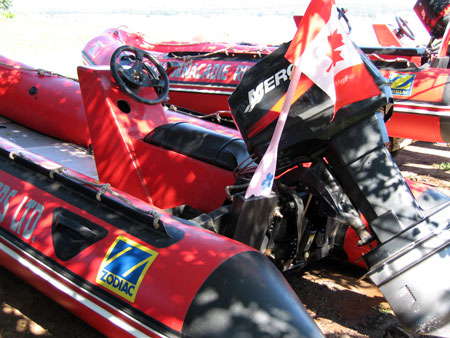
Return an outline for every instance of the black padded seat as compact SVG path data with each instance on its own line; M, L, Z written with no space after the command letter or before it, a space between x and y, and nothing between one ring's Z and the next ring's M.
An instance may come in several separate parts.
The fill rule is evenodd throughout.
M145 137L144 141L157 146L174 151L231 171L235 169L237 165L246 160L249 155L245 143L242 139L229 136L195 125L185 122L178 122L162 125L156 128Z

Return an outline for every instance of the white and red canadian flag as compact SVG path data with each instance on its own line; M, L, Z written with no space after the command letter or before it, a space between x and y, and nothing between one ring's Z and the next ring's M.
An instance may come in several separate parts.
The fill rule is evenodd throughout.
M327 94L333 100L335 113L345 105L379 95L380 91L365 66L358 51L340 23L337 8L334 0L312 0L299 24L298 29L285 55L286 59L295 65L290 84L270 143L252 178L245 194L245 199L254 196L267 196L271 193L276 167L278 146L291 104L294 98L298 83L302 72Z
M346 105L378 95L380 91L362 61L361 56L341 24L334 0L312 0L285 55L287 60L293 63L331 98L335 105L335 112Z

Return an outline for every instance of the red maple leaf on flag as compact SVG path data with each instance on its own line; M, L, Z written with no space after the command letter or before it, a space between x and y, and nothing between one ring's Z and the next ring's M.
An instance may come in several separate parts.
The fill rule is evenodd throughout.
M336 50L340 47L344 45L343 38L341 34L336 30L328 37L329 44L331 48L331 52L327 56L331 57L332 62L328 69L327 68L326 72L330 72L331 68L335 66L337 62L342 61L344 60L341 55L341 51Z

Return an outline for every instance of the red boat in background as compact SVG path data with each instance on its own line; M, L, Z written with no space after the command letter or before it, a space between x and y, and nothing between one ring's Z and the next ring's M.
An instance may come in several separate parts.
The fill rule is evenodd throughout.
M391 44L395 47L388 46L383 52L376 54L384 54L381 60L371 57L375 64L392 84L391 86L395 100L394 113L387 125L390 136L399 139L403 138L433 142L450 142L450 68L449 57L450 27L449 23L450 13L450 1L436 1L418 0L414 7L414 11L430 35L430 39L425 48L407 49L402 47L398 39L396 43L394 39L405 35L414 40L414 35L406 21L397 17L398 29L390 37L387 29L376 29L380 43Z
M278 46L261 46L255 45L189 41L191 42L178 42L174 41L157 43L152 43L146 40L144 35L140 33L130 32L125 26L113 29L108 29L99 36L91 40L82 51L83 63L89 65L102 65L109 64L112 53L116 48L125 45L133 46L150 52L157 57L159 62L167 69L170 81L170 94L168 103L186 109L204 114L224 114L227 118L231 116L227 100L241 80L246 71L256 64L261 59L275 50Z
M442 28L447 22L447 16L441 14L448 10L449 1L440 1L438 7L430 7L427 1L419 0L414 8L424 23L428 25L433 40L443 38L442 49L438 52L431 49L431 41L428 47L420 48L402 47L398 36L413 34L405 21L398 17L399 28L394 32L385 25L375 25L375 32L383 46L373 47L359 46L370 58L392 84L392 89L395 100L394 112L387 123L388 132L391 139L392 152L398 150L403 139L419 140L431 142L450 142L450 72L445 61L450 33L447 29L445 38ZM227 100L246 72L260 60L274 51L278 46L195 41L181 42L176 41L155 43L147 40L143 34L129 31L125 26L114 29L109 29L88 42L82 52L83 62L88 65L108 64L113 50L122 45L134 46L153 53L168 71L171 84L168 103L180 108L205 115L214 115L227 118L230 114ZM273 77L267 85L276 84L283 79L277 77ZM344 18L348 21L345 14L341 11ZM297 24L301 17L296 17Z

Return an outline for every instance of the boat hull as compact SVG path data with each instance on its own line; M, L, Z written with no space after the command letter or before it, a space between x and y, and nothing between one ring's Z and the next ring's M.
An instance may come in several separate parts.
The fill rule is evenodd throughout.
M0 56L0 114L26 126L50 136L87 147L91 143L78 82L74 79L69 78L39 69L35 69L19 62ZM70 123L63 122L70 121Z
M261 254L250 247L200 228L193 223L181 221L123 192L115 190L116 196L101 189L96 181L41 157L2 138L0 154L0 255L4 266L103 333L112 337L177 337L192 334L197 337L222 337L246 332L258 337L266 327L257 324L256 317L249 318L247 313L233 317L234 326L223 326L212 334L210 326L198 327L198 321L212 310L222 308L222 313L227 313L231 305L228 298L207 304L198 301L202 291L214 289L220 295L236 291L235 301L250 307L264 299L259 309L279 321L284 321L275 315L270 307L286 308L294 315L285 324L298 335L305 335L309 332L320 338L320 332L278 270ZM213 322L220 318L208 315ZM268 288L276 290L268 294Z

